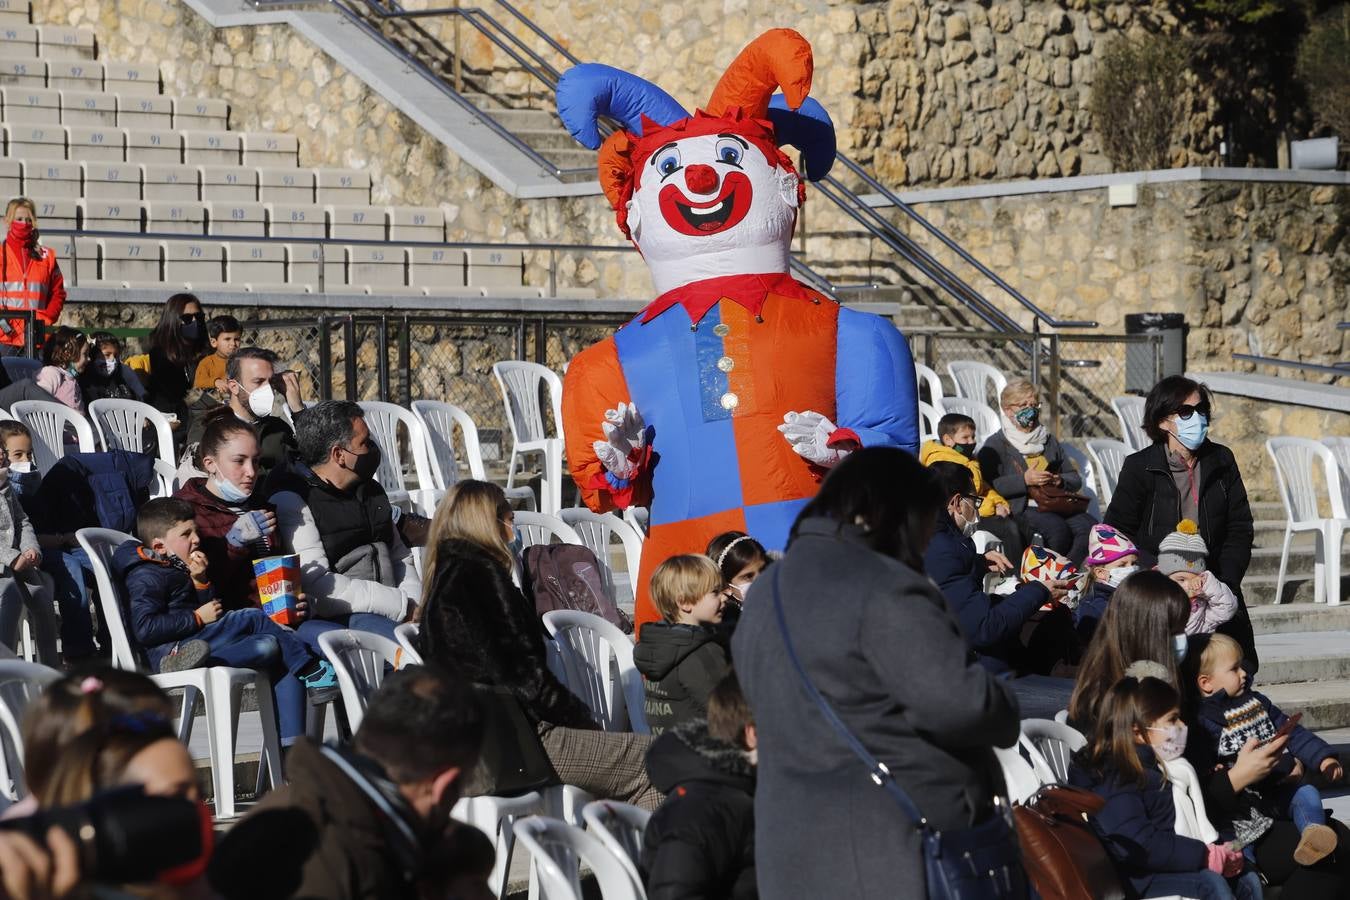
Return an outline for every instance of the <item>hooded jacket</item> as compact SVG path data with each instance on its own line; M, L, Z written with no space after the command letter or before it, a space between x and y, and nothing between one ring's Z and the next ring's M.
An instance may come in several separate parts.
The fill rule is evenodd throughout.
M946 512L939 516L937 528L924 555L924 570L937 585L960 623L969 647L978 654L979 661L992 672L1003 672L1015 668L1022 654L1019 634L1024 624L1050 597L1048 589L1038 581L1021 584L1012 594L999 597L983 590L984 565L973 543L958 531Z
M653 785L667 798L653 815L643 835L641 866L649 900L751 900L757 896L754 862L754 805L755 771L742 750L708 735L706 720L695 719L670 729L653 743L647 757L647 770Z
M640 638L633 651L634 664L644 679L646 718L653 734L659 734L681 723L706 715L707 699L713 688L731 668L725 636L715 627L649 621L640 628Z
M124 609L129 618L130 631L138 645L144 649L154 670L158 671L161 660L177 642L190 638L204 627L196 614L197 608L213 600L212 585L196 582L181 563L175 563L155 555L139 541L131 540L118 547L113 556L113 569L126 590L127 600Z
M252 565L253 559L271 555L263 546L236 547L226 540L226 535L246 510L267 508L263 505L255 506L247 501L241 507L228 503L211 492L206 486L206 479L198 477L189 480L174 494L174 498L186 501L193 507L202 551L208 559L207 577L226 609L237 609L259 606L257 584Z
M1265 741L1272 739L1289 717L1266 696L1249 688L1241 695L1232 698L1223 690L1202 699L1197 703L1197 738L1203 739L1204 745L1194 748L1193 760L1207 765L1205 771L1211 771L1217 763L1226 769L1233 765L1242 746L1252 737ZM1335 755L1333 748L1322 738L1300 725L1295 725L1289 733L1287 751L1270 775L1257 785L1258 791L1264 786L1273 786L1292 771L1294 758L1301 761L1309 774L1316 771L1325 759Z
M1069 783L1090 790L1106 800L1103 809L1092 818L1092 822L1123 878L1128 879L1139 895L1145 894L1155 875L1170 872L1197 872L1206 868L1209 849L1202 841L1176 834L1176 810L1172 787L1165 779L1153 750L1148 745L1138 745L1136 750L1144 772L1144 786L1125 779L1113 769L1095 773L1076 762L1070 768Z
M979 513L982 517L991 517L996 515L997 506L1009 502L984 479L982 467L977 459L967 457L955 448L946 446L939 441L928 441L923 444L920 451L920 463L926 467L938 462L949 462L964 466L970 470L973 478L975 494L981 498Z

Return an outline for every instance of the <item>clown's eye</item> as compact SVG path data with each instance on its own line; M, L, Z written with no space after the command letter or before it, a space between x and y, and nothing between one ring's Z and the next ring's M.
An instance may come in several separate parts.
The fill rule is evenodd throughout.
M715 148L716 157L719 162L739 166L743 155L743 147L737 142L730 139L723 139L718 141Z
M657 162L657 169L665 176L672 174L680 168L681 164L681 158L678 150L672 149L662 155Z

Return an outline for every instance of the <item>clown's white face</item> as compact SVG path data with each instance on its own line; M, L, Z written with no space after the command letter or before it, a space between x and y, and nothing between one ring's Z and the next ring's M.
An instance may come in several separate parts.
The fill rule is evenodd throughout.
M646 160L638 177L640 182L629 204L629 224L634 238L651 270L658 294L692 282L723 275L786 272L798 197L796 175L769 161L757 146L732 133L685 138L662 146Z

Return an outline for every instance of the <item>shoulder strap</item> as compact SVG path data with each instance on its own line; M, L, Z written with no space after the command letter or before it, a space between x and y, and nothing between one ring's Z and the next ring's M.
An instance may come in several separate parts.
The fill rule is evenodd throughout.
M804 688L836 733L846 742L852 751L868 768L875 783L886 790L906 814L920 827L926 827L927 821L910 799L894 780L885 764L874 757L841 719L811 680L797 656L787 625L779 593L779 567L775 565L771 578L772 597L778 626L789 658Z

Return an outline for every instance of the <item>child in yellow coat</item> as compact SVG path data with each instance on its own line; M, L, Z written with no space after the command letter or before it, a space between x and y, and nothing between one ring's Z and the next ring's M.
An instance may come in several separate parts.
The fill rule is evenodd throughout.
M976 446L975 420L962 414L951 413L943 416L937 426L938 441L927 441L921 446L920 461L925 467L940 462L951 462L966 466L973 474L975 494L980 498L979 511L981 519L979 528L995 535L1004 544L1003 553L1010 561L1022 558L1023 542L1017 524L1012 518L1009 504L984 478L980 465L975 458Z

